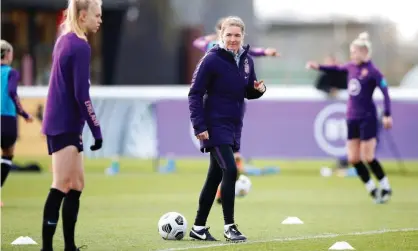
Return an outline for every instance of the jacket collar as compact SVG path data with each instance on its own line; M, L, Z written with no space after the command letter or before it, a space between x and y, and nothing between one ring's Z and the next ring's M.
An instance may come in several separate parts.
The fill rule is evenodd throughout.
M248 53L250 46L249 44L246 45L241 47L238 52L238 54L235 53L225 48L225 46L223 42L217 42L219 43L210 50L213 51L224 51L229 53L235 57L241 57L243 55Z

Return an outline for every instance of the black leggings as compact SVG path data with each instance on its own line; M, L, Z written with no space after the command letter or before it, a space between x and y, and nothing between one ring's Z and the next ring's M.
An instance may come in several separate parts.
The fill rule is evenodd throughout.
M210 164L209 169L205 183L200 195L199 202L199 207L194 225L199 226L205 226L207 219L215 198L218 187L222 180L221 189L222 205L225 225L234 223L235 186L237 175L237 168L233 153L232 147L228 145L220 145L222 146L215 147L210 150Z

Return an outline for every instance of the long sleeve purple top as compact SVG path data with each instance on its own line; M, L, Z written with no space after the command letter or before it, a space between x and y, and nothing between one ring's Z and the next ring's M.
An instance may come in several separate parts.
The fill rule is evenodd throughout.
M18 83L20 80L20 75L18 71L14 69L12 69L9 74L8 91L9 95L13 101L16 107L16 110L17 114L18 114L26 119L30 116L26 113L21 104L19 97L17 93L17 89Z
M373 99L373 94L376 87L380 89L384 97L384 116L391 116L391 105L387 82L382 74L370 60L366 62L358 65L353 63L349 63L342 66L320 66L318 70L325 71L346 71L348 74L348 90L349 96L347 112L347 119L360 119L372 116L377 116L376 109Z
M220 42L218 41L211 41L207 40L204 36L198 38L193 41L193 46L203 52L207 52L217 44ZM255 48L250 48L250 49L247 53L253 57L262 57L266 56L264 48L257 47Z
M90 83L90 67L91 49L87 41L83 40L73 33L69 33L59 37L54 47L51 73L42 129L43 133L50 136L66 133L82 133L83 128L86 121L95 139L101 139L102 137L100 125L93 108L89 93Z

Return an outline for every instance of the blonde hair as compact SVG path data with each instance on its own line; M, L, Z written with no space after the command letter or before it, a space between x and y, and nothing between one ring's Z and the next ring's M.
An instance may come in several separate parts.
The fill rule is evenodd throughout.
M242 33L242 37L244 38L245 33L245 25L243 21L240 17L234 16L230 16L225 18L224 18L222 23L221 28L219 33L220 39L218 39L222 41L222 36L226 28L231 26L235 26L240 28ZM245 39L242 39L242 44L243 42L243 40Z
M352 41L351 46L362 47L362 48L366 48L368 52L367 57L370 58L372 53L372 44L369 38L369 34L366 32L361 32L356 39Z
M63 30L62 34L66 34L72 32L74 32L77 36L81 38L86 39L85 29L84 31L80 26L78 22L78 18L81 10L88 10L92 4L98 4L100 7L102 4L102 0L68 0L68 7L64 13L65 17L64 21L61 25L63 29Z
M0 43L1 54L1 58L2 60L4 59L7 52L13 51L13 48L11 44L5 40L1 40Z

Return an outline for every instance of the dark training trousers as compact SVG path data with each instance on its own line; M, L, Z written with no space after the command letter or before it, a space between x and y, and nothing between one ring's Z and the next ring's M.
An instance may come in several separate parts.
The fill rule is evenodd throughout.
M237 178L237 167L234 158L232 147L228 145L220 145L222 146L215 147L210 150L210 163L207 177L199 198L199 206L194 226L205 226L207 219L215 198L218 187L222 180L221 189L222 205L225 225L234 223L235 186Z

